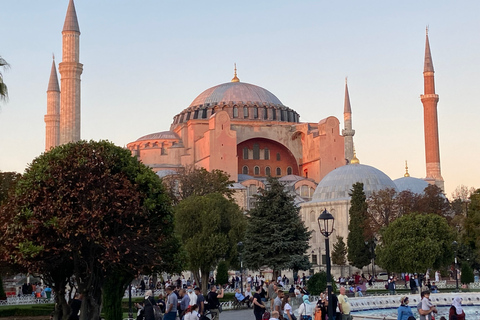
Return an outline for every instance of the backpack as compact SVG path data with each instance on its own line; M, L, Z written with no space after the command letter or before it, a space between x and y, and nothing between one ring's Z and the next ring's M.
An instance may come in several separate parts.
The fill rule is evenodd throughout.
M263 313L262 320L269 320L270 318L270 312L266 311Z

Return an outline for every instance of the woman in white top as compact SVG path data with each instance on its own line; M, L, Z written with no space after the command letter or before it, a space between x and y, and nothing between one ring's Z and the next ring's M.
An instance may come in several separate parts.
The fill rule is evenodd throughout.
M293 320L292 314L293 314L291 305L289 304L290 298L290 296L289 295L285 295L282 302L283 316L284 320Z
M199 319L198 312L197 313L198 306L195 304L191 306L188 306L184 315L184 320L197 320Z
M309 300L309 296L307 295L303 295L303 304L302 302L297 310L297 314L298 314L300 319L312 319L313 317L313 313L314 307Z

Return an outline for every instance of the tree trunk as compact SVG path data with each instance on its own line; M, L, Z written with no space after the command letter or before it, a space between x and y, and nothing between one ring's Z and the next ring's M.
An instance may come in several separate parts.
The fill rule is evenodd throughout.
M208 281L210 270L201 270L201 287L203 295L206 297L206 296L208 292Z
M120 320L123 318L122 301L126 288L128 284L134 278L120 272L112 271L109 275L105 280L102 291L104 316L105 320Z
M200 272L197 268L197 270L193 270L191 271L193 275L195 283L197 284L195 285L201 288L201 281Z

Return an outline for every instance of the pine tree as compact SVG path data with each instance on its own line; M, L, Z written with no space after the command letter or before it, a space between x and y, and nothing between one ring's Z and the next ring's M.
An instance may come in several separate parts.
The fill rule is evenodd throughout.
M311 233L305 226L299 214L299 208L295 205L293 196L288 193L280 182L274 178L268 178L267 183L268 187L260 192L256 199L256 204L254 209L250 210L244 243L244 251L243 260L246 267L252 270L257 270L261 267L269 267L275 271L289 269L296 271L301 270L306 270L311 267L306 254L309 247L309 241Z
M472 269L468 263L467 262L463 262L461 268L461 275L460 279L462 284L468 284L474 282L474 274Z
M347 248L343 237L339 236L337 236L337 240L335 244L333 245L332 258L332 263L338 265L346 265Z
M349 234L347 239L348 251L348 260L350 264L360 269L369 264L371 257L371 253L368 244L364 243L367 241L365 234L369 234L365 230L366 223L368 220L368 207L366 201L366 197L363 188L363 183L357 182L352 187L350 195L351 197L351 206L349 212L350 218L349 227L348 225Z

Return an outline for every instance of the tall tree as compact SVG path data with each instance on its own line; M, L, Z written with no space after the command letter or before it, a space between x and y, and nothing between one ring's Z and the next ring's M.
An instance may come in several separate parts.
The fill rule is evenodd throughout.
M2 258L25 266L30 272L42 274L48 284L54 286L57 309L56 319L62 314L63 318L68 318L69 309L65 296L65 286L71 276L75 276L78 289L84 296L80 318L84 320L99 318L102 289L109 293L110 302L109 307L104 309L107 319L118 319L122 315L118 311L125 288L137 273L151 270L153 266L168 267L176 257L172 254L178 246L173 237L173 217L169 200L161 181L153 171L133 158L129 151L108 142L79 142L60 146L34 159L17 183L15 192L0 211L0 242L5 244L6 253Z
M419 207L418 202L419 204L420 195L414 193L409 190L405 190L398 193L398 194L395 199L395 200L397 207L398 212L398 216L403 216L403 215L419 211Z
M424 213L433 213L441 216L447 218L447 221L451 219L453 215L450 208L450 204L448 200L445 196L442 190L438 186L434 185L428 185L425 189L418 202L419 206L419 212Z
M184 170L177 174L170 175L163 178L163 180L168 189L169 193L175 204L193 195L201 196L213 193L219 193L231 200L234 192L230 187L234 182L230 180L229 174L221 170L215 169L210 172L203 168L196 168L192 166L188 166Z
M222 260L238 259L237 248L237 243L243 239L246 224L244 216L237 204L229 200L219 193L211 193L203 196L192 195L183 200L175 207L176 231L182 242L187 255L189 268L193 271L195 279L198 284L201 276L201 286L204 293L206 293L209 274L217 265Z
M349 210L349 214L350 218L348 228L349 232L347 240L348 252L347 256L350 264L360 269L369 264L371 257L371 253L368 242L371 238L372 233L369 229L368 222L368 207L365 194L363 188L364 187L363 183L358 182L353 185L350 193L351 199L351 206Z
M16 182L21 176L21 174L14 172L0 172L0 205L7 199L8 193L10 190L14 188Z
M398 217L399 212L397 207L397 203L395 197L397 193L395 189L391 188L387 188L378 191L374 191L371 196L367 200L369 222L368 220L369 228L373 236L380 231L379 230L387 226Z
M480 189L478 189L470 195L470 203L468 207L467 215L464 222L464 232L462 235L462 242L471 248L478 256L480 253Z
M453 257L453 252L452 243L455 238L454 230L449 226L445 218L435 214L427 214L413 213L401 217L390 224L386 229L381 232L382 240L376 249L377 261L378 265L390 271L397 272L407 272L411 273L420 272L425 272L428 268L439 269L452 263Z
M346 265L347 248L343 237L339 236L338 235L336 241L333 246L332 255L332 263L338 265Z
M309 247L309 241L311 233L305 226L299 214L299 208L295 205L293 196L285 189L283 184L276 179L269 177L267 180L267 188L260 190L260 194L256 196L256 207L249 211L249 215L246 233L244 242L244 251L243 260L247 268L254 270L258 270L262 267L268 267L272 269L276 272L280 270L289 269L296 271L300 269L307 270L310 266L306 253Z
M3 76L2 72L0 72L0 101L5 100L8 98L8 90L6 84L4 83ZM9 67L9 65L0 55L0 70L2 69L6 70L5 69Z

